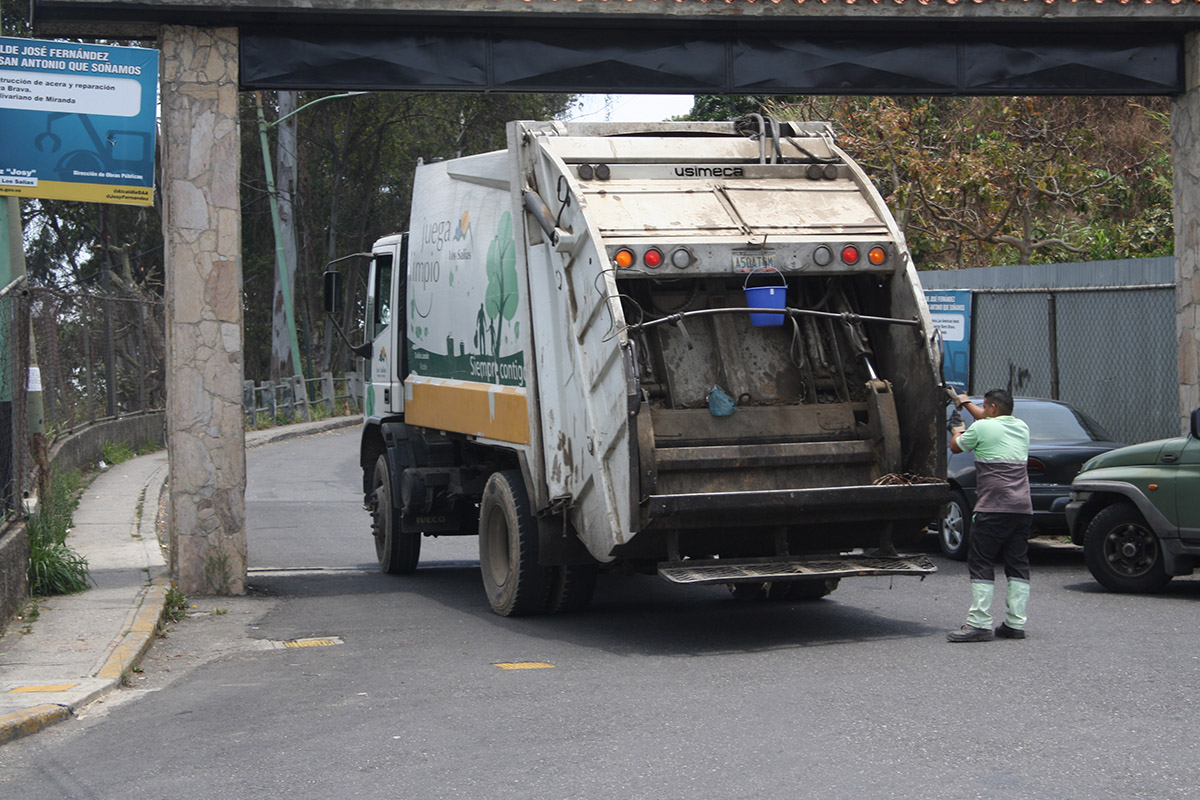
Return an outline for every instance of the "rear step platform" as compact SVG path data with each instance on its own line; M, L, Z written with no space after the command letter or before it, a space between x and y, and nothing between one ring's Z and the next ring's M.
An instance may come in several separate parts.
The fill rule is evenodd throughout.
M838 578L856 576L901 575L925 576L937 572L937 568L928 557L921 555L898 557L881 557L862 555L823 556L770 559L740 559L690 560L659 563L658 574L669 581L679 584L702 584L800 580L808 578Z

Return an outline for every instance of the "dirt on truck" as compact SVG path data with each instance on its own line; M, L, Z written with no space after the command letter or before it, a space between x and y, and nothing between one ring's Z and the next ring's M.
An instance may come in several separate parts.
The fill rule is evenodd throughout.
M864 172L839 148L827 122L780 122L755 115L727 123L509 123L505 150L418 166L408 232L379 239L370 252L365 343L359 347L368 378L361 448L364 495L380 565L391 574L415 570L424 536L479 535L482 580L492 609L503 616L572 610L588 605L599 570L615 565L682 583L723 583L741 597L816 598L854 575L927 575L936 569L925 556L898 556L895 548L918 537L946 500L944 406L936 335L900 231ZM341 284L336 265L327 275L327 305L340 309Z

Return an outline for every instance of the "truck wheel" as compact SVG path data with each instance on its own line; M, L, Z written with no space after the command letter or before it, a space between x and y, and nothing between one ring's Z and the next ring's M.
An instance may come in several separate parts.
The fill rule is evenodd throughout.
M400 529L399 514L394 504L390 468L385 455L380 455L376 462L373 475L371 498L372 529L378 563L385 573L394 575L410 573L415 570L419 560L421 544L421 533L405 533Z
M586 608L591 602L595 587L598 571L597 565L591 564L571 565L556 567L551 571L547 610L551 613L558 613L580 611Z
M1155 534L1135 507L1124 502L1111 505L1099 511L1086 528L1084 544L1085 561L1094 578L1107 589L1117 592L1138 593L1152 593L1164 587L1172 579L1165 571L1161 546Z
M938 524L938 541L943 554L954 560L965 561L967 556L971 523L971 510L965 495L959 489L951 490L950 499Z
M520 472L515 469L493 473L486 483L480 505L479 544L482 580L492 609L501 616L519 616L539 613L546 608L549 585L549 571L538 563L538 527L530 509L528 497Z

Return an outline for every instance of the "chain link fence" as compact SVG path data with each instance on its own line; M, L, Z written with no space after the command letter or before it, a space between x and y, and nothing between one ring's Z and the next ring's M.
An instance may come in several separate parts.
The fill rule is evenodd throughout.
M46 430L53 433L66 432L82 424L165 406L165 332L164 305L160 299L77 293L67 293L45 288L30 288L29 295L30 317L42 387Z
M24 313L26 305L19 283L0 289L0 520L19 503L22 483L18 478L27 472L28 454L28 438L17 433L28 429L25 417L25 382L20 365L22 361L22 340L17 337L17 332L27 330Z
M46 287L10 288L0 299L0 430L0 448L11 457L0 460L0 483L5 511L15 507L32 484L35 453L30 453L31 415L39 416L48 439L52 441L85 424L165 407L165 308L160 298L64 292ZM40 408L30 406L30 399L40 387Z
M1175 296L1173 283L1136 286L1040 289L974 289L971 389L976 394L998 387L1010 389L1014 395L1058 399L1074 405L1099 421L1116 440L1131 443L1178 436L1178 391Z

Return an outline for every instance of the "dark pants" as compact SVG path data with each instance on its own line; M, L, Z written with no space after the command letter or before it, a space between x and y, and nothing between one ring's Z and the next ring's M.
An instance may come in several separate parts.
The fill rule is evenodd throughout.
M967 566L971 580L994 582L994 565L999 558L1003 558L1006 577L1030 581L1030 567L1028 553L1028 542L1032 525L1032 515L1010 513L978 512L974 515L968 546Z

